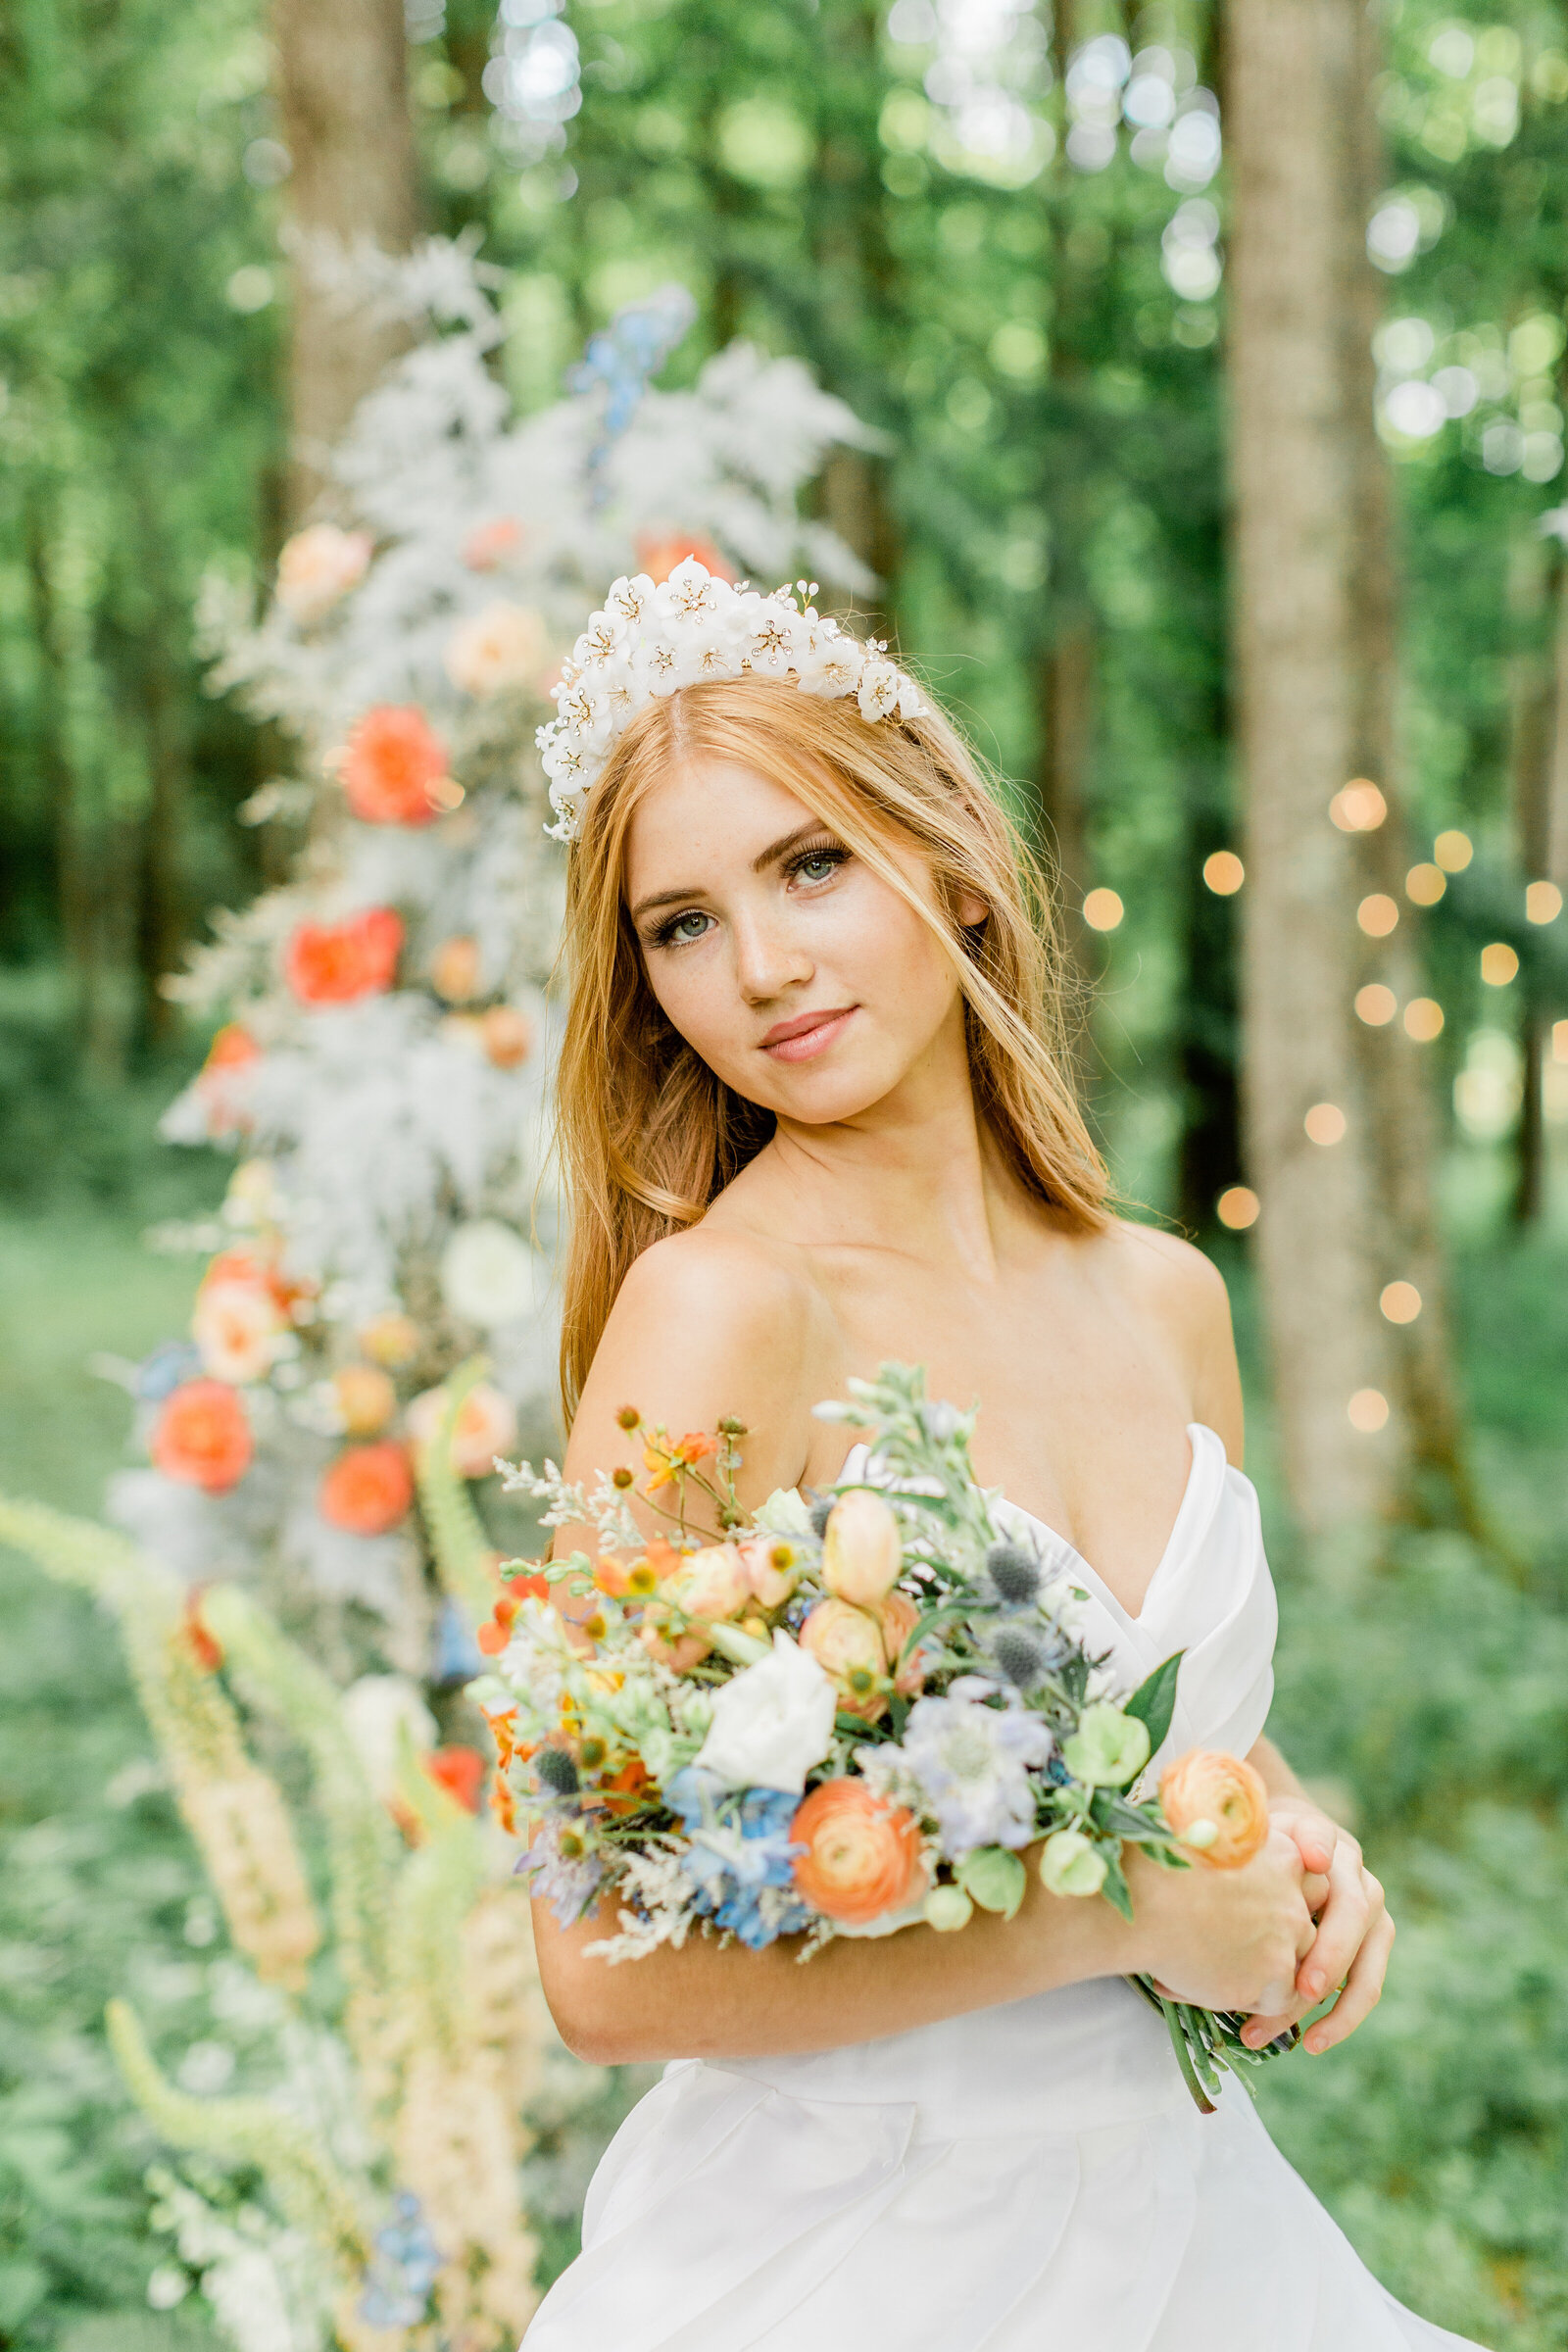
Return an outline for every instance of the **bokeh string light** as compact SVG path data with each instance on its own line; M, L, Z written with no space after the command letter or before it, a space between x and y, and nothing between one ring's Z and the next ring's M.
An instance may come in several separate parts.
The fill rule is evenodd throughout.
M1355 1392L1348 1401L1347 1412L1351 1425L1357 1432L1366 1435L1378 1435L1388 1424L1391 1415L1388 1399L1380 1390L1367 1386Z
M1202 867L1202 878L1207 888L1216 896L1229 897L1240 891L1245 881L1245 869L1242 859L1234 852L1223 850L1211 854L1205 860Z
M1412 903L1423 907L1429 907L1438 904L1444 896L1447 888L1446 876L1435 862L1420 862L1410 868L1405 881L1406 894Z
M1235 1185L1222 1192L1216 1203L1216 1213L1220 1223L1230 1231L1246 1231L1257 1221L1260 1211L1258 1195L1249 1186Z
M1357 909L1357 924L1367 936L1380 939L1389 936L1396 928L1399 920L1399 909L1396 902L1386 893L1372 893L1362 900Z
M1359 1019L1368 1026L1380 1027L1386 1025L1394 1019L1397 1010L1397 1000L1393 990L1381 983L1370 983L1357 991L1354 1001L1354 1009Z
M1124 918L1125 909L1123 902L1117 893L1109 888L1102 887L1090 890L1083 903L1083 919L1090 928L1101 933L1107 933L1116 929Z
M1480 971L1483 982L1490 987L1500 988L1511 984L1518 974L1519 958L1517 952L1507 943L1495 942L1483 948L1480 956Z
M1563 894L1556 884L1548 880L1535 880L1527 886L1525 897L1526 917L1534 925L1544 925L1555 921L1562 911Z
M1332 1148L1343 1141L1348 1131L1348 1122L1343 1109L1335 1103L1323 1102L1313 1104L1305 1113L1303 1127L1309 1141L1321 1148Z

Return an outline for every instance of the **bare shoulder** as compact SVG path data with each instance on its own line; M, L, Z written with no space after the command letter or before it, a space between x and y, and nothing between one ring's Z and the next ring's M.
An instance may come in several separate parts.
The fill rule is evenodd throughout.
M1180 1237L1153 1226L1118 1219L1110 1225L1106 1237L1117 1278L1176 1353L1190 1382L1192 1417L1217 1431L1237 1464L1242 1458L1243 1411L1228 1291L1220 1271L1203 1252Z
M745 1491L759 1485L759 1497L799 1475L811 1435L809 1367L820 1347L821 1303L798 1260L763 1238L707 1223L656 1243L634 1262L619 1293L594 1358L575 1419L567 1458L571 1475L618 1464L626 1446L616 1416L632 1403L650 1424L662 1424L676 1434L713 1428L721 1417L734 1416L749 1430Z

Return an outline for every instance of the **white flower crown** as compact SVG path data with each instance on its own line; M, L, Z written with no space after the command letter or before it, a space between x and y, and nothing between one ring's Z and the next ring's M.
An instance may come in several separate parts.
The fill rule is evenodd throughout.
M546 830L568 843L575 836L585 803L619 733L650 701L698 683L755 675L793 679L803 692L829 699L854 696L865 720L917 717L926 710L912 681L886 658L886 647L874 640L862 645L808 603L815 585L805 580L765 595L714 576L696 558L687 558L658 586L646 575L617 579L564 662L554 694L559 715L537 731L557 823Z

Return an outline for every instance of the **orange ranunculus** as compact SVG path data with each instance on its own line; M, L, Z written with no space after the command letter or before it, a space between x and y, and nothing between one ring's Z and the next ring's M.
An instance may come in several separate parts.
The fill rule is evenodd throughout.
M393 984L404 936L403 924L394 909L374 907L335 922L301 921L290 936L284 954L284 977L298 1001L308 1006L347 1004L387 989Z
M1252 1858L1266 1840L1269 1825L1269 1798L1265 1784L1250 1763L1223 1752L1195 1749L1166 1765L1160 1778L1159 1798L1167 1822L1189 1851L1213 1868L1238 1868Z
M834 1921L862 1927L891 1911L903 1910L924 1889L919 1827L910 1811L890 1805L858 1779L841 1778L823 1784L808 1794L792 1822L791 1840L806 1847L793 1866L794 1881L803 1898Z
M466 1745L451 1745L427 1751L420 1756L421 1765L429 1779L448 1792L469 1813L477 1814L485 1770L484 1761L478 1751Z
M768 1609L780 1608L793 1593L800 1574L801 1560L800 1547L788 1539L770 1534L763 1534L749 1539L736 1546L744 1563L754 1597L761 1607Z
M373 1537L389 1532L406 1516L414 1497L414 1481L405 1447L394 1440L384 1440L346 1447L325 1470L318 1489L318 1505L323 1519L343 1531Z
M676 533L661 539L647 534L638 540L638 559L641 569L658 584L663 584L681 562L694 558L712 575L733 583L736 575L710 541L701 536Z
M417 706L380 705L367 711L351 732L338 763L338 776L353 814L368 823L422 826L440 814L445 799L439 788L448 784L447 750Z
M234 1389L224 1382L201 1377L181 1384L166 1398L152 1432L150 1446L153 1462L166 1476L215 1494L228 1491L243 1477L254 1456L254 1440L247 1414Z

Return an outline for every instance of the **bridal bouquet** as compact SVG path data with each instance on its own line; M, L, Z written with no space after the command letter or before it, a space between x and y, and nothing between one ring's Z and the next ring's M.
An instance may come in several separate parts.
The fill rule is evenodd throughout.
M1023 1848L1038 1846L1039 1877L1055 1895L1105 1898L1132 1917L1121 1850L1129 1841L1166 1865L1237 1866L1267 1834L1266 1792L1246 1763L1199 1750L1166 1769L1157 1795L1139 1781L1171 1722L1180 1652L1123 1695L1084 1640L1083 1595L973 1480L969 1445L975 1417L926 1397L921 1370L890 1364L817 1414L868 1432L865 1474L813 1500L779 1492L749 1516L735 1498L741 1424L673 1439L627 1406L620 1425L643 1447L644 1477L622 1468L587 1492L547 1466L507 1471L507 1487L543 1502L545 1524L593 1526L597 1551L504 1569L509 1588L478 1639L492 1666L473 1688L499 1746L495 1804L509 1830L525 1814L533 1840L520 1865L564 1926L611 1897L619 1931L588 1948L614 1962L703 1931L758 1947L799 1936L804 1959L835 1936L881 1936L916 1923L959 1931L978 1907L1011 1917L1027 1888ZM1216 2069L1260 2062L1238 2038L1243 2022L1167 2001L1139 1981L1165 2015L1185 2077L1200 2106L1218 2089ZM666 1530L650 1540L626 1506L634 1490Z

